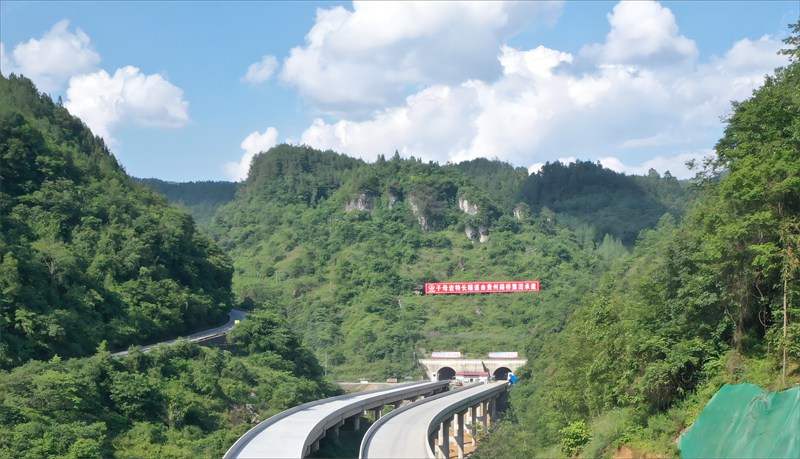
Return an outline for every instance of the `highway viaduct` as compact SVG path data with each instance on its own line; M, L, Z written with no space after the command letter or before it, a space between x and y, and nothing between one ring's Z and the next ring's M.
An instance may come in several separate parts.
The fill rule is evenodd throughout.
M225 459L266 458L303 458L318 450L321 439L329 435L338 436L341 427L359 430L360 420L366 411L373 411L377 420L384 406L391 405L398 407L406 400L412 401L421 398L426 398L447 390L449 382L419 382L400 384L391 389L382 389L340 396L307 403L285 411L270 418L254 427L232 445L224 456Z

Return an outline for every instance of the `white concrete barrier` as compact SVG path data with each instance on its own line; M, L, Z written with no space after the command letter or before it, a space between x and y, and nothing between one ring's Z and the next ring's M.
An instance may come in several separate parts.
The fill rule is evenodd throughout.
M359 457L363 459L376 458L417 458L422 459L438 457L430 438L438 429L441 433L447 430L447 439L445 443L449 444L449 424L458 413L462 415L457 418L461 427L456 429L461 435L461 448L463 457L463 432L465 418L464 414L468 412L474 417L480 411L480 418L485 426L489 427L494 409L493 404L500 395L507 390L508 384L504 382L496 383L469 385L458 391L452 391L434 396L391 412L372 425L365 435L360 448ZM478 405L480 410L475 410ZM440 452L439 457L444 454Z
M393 404L445 390L449 383L443 382L422 382L398 384L395 388L374 390L318 400L286 410L262 422L251 429L235 442L225 454L224 458L303 458L316 448L320 439L325 437L329 429L338 429L347 419L359 417L366 411L375 410L389 404Z

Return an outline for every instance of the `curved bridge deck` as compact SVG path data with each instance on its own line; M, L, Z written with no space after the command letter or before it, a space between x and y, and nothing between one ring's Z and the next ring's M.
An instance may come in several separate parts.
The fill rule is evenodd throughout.
M413 400L420 396L429 396L447 389L448 382L444 382L427 382L402 384L392 389L383 389L339 396L308 403L280 413L260 423L239 439L225 454L224 458L303 458L318 447L320 439L325 437L332 428L337 435L339 428L350 419L358 430L359 420L365 411L375 410L377 415L385 404L398 404L404 400Z
M410 459L415 458L424 459L436 457L449 457L451 439L455 440L458 457L464 457L464 428L470 428L474 431L475 424L479 422L488 427L494 414L496 399L506 392L508 385L503 383L477 384L468 386L461 390L449 392L402 408L390 413L372 426L366 434L361 446L360 458L397 458ZM455 435L450 435L451 426L455 428Z

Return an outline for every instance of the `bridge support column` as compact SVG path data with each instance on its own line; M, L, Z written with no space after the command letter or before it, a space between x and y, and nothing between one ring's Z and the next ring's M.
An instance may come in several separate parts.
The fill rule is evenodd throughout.
M380 407L377 407L372 410L374 414L375 420L376 421L378 421L381 417L382 411L384 407L382 404Z
M337 438L339 438L340 434L340 428L345 424L344 420L342 420L330 428L329 431Z
M481 408L482 419L484 427L488 430L490 426L489 407L490 402L488 400L480 402Z
M457 446L458 455L458 459L464 459L465 455L464 441L465 417L467 412L466 410L455 414L454 420L456 424L455 425L455 439Z
M469 408L470 429L472 438L472 445L474 446L476 445L477 427L478 417L477 413L478 409L478 405L475 405Z
M438 442L437 440L438 445L436 453L437 458L449 459L450 445L450 432L452 421L452 419L445 419L441 424L439 429Z
M360 429L360 421L363 416L363 412L355 415L351 417L347 420L349 424L348 428L350 428L354 431L359 431Z

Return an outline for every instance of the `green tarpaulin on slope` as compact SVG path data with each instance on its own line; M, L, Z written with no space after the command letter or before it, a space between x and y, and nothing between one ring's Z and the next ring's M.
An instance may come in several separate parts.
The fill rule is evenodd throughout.
M713 396L697 419L681 437L679 444L683 458L800 458L800 386L777 393L770 393L754 385L745 383L736 385L725 385Z

